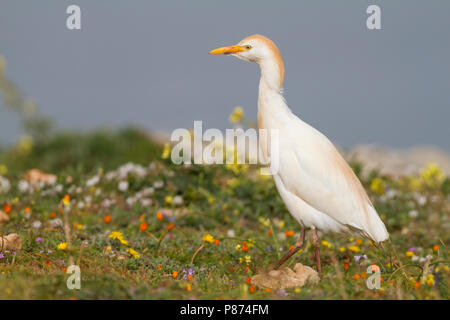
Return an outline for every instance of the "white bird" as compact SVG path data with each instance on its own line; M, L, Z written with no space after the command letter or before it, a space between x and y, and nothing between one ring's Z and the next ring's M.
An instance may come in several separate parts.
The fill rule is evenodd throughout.
M300 238L294 247L275 264L274 269L278 268L303 246L306 228L311 228L315 250L316 271L321 272L318 231L340 233L345 232L356 233L366 237L377 243L387 240L389 235L384 224L380 218L356 175L327 137L292 113L283 96L284 65L282 57L276 45L269 39L260 35L252 35L240 41L237 45L219 48L208 52L212 54L222 54L231 55L243 60L257 63L261 71L258 104L258 129L277 129L279 137L279 169L273 175L277 189L287 208L291 214L302 227ZM260 134L260 149L265 160L270 158L270 141L265 141Z

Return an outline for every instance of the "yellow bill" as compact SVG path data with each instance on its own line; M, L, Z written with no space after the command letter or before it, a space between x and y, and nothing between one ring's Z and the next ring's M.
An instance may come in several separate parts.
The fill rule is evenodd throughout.
M218 48L213 50L208 53L211 54L216 55L223 54L227 55L231 54L234 54L245 51L247 50L241 46L237 45L233 45L235 46L230 46Z

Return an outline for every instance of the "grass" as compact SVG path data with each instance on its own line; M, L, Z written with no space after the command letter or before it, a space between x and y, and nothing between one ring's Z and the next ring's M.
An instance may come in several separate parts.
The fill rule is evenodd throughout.
M22 240L22 249L16 252L4 252L0 262L0 299L328 299L449 299L449 251L448 247L449 210L449 179L442 176L438 168L431 166L420 175L397 178L382 176L375 172L361 179L390 233L390 240L378 249L367 240L345 235L321 235L322 276L318 285L276 292L254 288L249 281L250 277L274 263L297 239L300 228L287 211L274 186L272 179L260 176L255 166L176 166L160 157L162 148L137 130L128 129L117 132L96 132L88 135L69 133L57 134L46 140L33 144L4 148L0 155L0 173L10 181L11 189L0 194L0 209L9 211L10 221L0 227L1 234L18 233ZM35 167L58 176L57 184L24 191L19 190L19 183L27 170ZM286 263L291 267L297 262L314 267L311 239L308 235L305 248ZM380 266L382 281L380 290L369 290L366 285L368 265ZM81 269L81 290L69 290L65 284L69 276L65 271L73 263ZM110 237L112 231L121 232L122 241ZM97 184L85 185L95 175L100 179ZM359 174L362 164L354 164L355 173ZM57 249L60 243L69 243L65 250ZM134 164L119 168L130 160ZM366 255L357 262L354 256ZM43 225L34 229L37 220ZM139 256L134 257L132 248Z

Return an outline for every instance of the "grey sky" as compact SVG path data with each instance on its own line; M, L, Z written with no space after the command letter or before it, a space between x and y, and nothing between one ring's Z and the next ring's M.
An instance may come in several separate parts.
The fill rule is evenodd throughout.
M233 44L251 34L258 33L268 36L279 46L286 64L285 95L289 105L298 116L314 126L340 145L349 147L356 144L375 143L397 147L406 147L419 144L435 145L450 150L450 1L377 0L329 1L234 1L115 1L109 0L47 1L2 0L0 7L0 54L5 56L7 63L6 75L23 89L26 97L36 100L43 113L51 115L61 127L90 128L100 125L114 126L135 123L155 131L169 131L181 127L192 128L194 120L204 120L204 128L227 128L229 114L235 105L242 105L251 119L256 119L257 91L259 75L257 66L229 57L207 55L208 51L219 46ZM12 142L20 132L15 116L0 106L0 143ZM66 30L66 7L71 4L80 5L82 12L82 31ZM382 12L382 30L369 31L366 27L366 9L369 4L380 5Z

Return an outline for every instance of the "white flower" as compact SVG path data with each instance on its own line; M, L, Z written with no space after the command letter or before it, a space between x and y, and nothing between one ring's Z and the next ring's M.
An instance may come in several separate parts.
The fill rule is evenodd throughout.
M31 228L36 230L41 228L42 224L43 223L38 220L34 221L31 225Z
M85 203L82 201L81 200L78 204L78 208L81 209L83 209L85 207Z
M96 176L93 177L86 182L86 186L89 187L95 186L100 181L100 177L96 175Z
M141 206L146 207L151 205L152 203L152 199L146 198L144 198L140 200L140 202Z
M414 262L419 260L419 257L415 255L411 258L412 259L410 260Z
M153 185L153 186L155 189L159 189L163 187L164 186L164 182L162 181L155 181Z
M61 193L62 192L64 188L62 184L59 184L55 186L55 190L57 193Z
M227 232L227 236L230 237L235 237L235 231L233 229L229 229Z
M408 215L410 218L414 218L418 217L418 211L416 210L413 210L409 211Z
M0 193L5 193L9 191L11 186L9 180L1 176L0 177Z
M182 205L183 203L183 198L180 196L178 195L174 197L173 200L173 204L176 205Z
M30 191L30 186L27 181L23 180L20 180L18 184L18 188L20 192L25 193L29 191Z
M129 185L128 181L120 181L118 185L118 187L119 191L124 192L128 191Z

